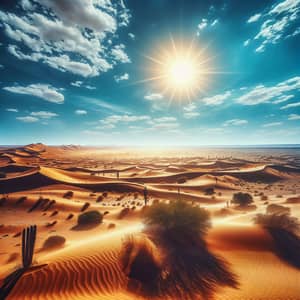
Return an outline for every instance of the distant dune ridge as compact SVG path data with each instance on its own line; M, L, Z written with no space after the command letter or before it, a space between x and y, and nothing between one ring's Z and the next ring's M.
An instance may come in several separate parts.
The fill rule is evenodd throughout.
M49 146L40 143L17 147L0 147L0 286L4 284L4 279L21 265L22 230L29 225L37 224L36 244L31 268L22 275L6 299L78 299L130 300L147 298L138 280L133 282L120 257L124 250L124 243L131 235L136 239L145 233L144 217L148 207L182 201L195 208L205 208L210 216L212 228L208 230L203 242L207 254L212 264L199 263L199 267L208 268L204 275L212 274L213 265L220 258L230 265L230 270L238 282L238 289L229 288L226 284L216 285L212 294L208 293L207 299L224 300L300 300L300 275L298 262L299 232L284 234L279 230L267 230L261 223L255 224L252 219L271 214L285 214L299 221L300 215L300 151L296 149L219 149L194 148L188 149L145 149L102 147L84 147L75 145ZM169 291L162 294L152 295L152 299L161 300L203 299L203 293L189 293L187 285L186 290L180 286L181 297ZM251 195L253 202L240 208L233 200L233 195L239 192ZM92 226L80 226L80 230L76 230L80 214L84 214L84 223L93 224L92 216L101 216L101 220ZM189 250L172 252L170 247L168 251L161 251L169 258L178 255L178 260L188 256ZM151 249L162 249L162 243L158 240L151 246L146 243ZM152 259L163 260L155 250ZM191 276L192 262L184 273ZM180 266L175 264L173 269L180 273ZM136 271L142 266L137 259ZM194 278L193 284L204 283ZM146 280L150 273L149 269L145 271ZM147 193L146 207L144 197L146 189ZM129 257L135 257L134 250ZM287 257L293 254L292 261Z

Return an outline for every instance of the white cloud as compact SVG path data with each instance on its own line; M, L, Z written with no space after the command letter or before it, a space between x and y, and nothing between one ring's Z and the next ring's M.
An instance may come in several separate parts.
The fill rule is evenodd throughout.
M206 28L208 24L208 20L204 18L203 18L199 24L197 25L199 26L197 26L200 31Z
M300 90L300 77L294 77L279 83L276 85L267 87L263 85L259 85L251 89L236 99L237 102L246 105L254 105L271 102L275 104L286 101L292 98L292 95L288 94Z
M135 35L132 33L128 33L128 36L133 40L135 40Z
M195 103L191 103L183 107L183 112L184 110L183 114L184 118L189 119L195 118L199 116L200 114L200 113L196 111L197 107Z
M243 44L245 47L249 45L250 41L250 39L249 39L245 41L244 42Z
M57 114L52 112L44 111L40 111L36 112L31 112L30 114L31 116L43 119L52 119L50 118L55 117L59 115Z
M230 119L232 120L228 120L224 122L223 126L238 126L248 124L248 121L243 119Z
M288 101L289 100L295 97L293 96L295 95L283 95L279 97L278 100L273 101L273 104L277 104Z
M58 104L62 104L64 101L64 96L55 88L50 85L44 84L32 84L28 86L20 86L4 87L3 89L10 92L15 93L21 94L30 95L37 97L50 102Z
M280 108L282 110L291 108L298 107L300 106L300 102L298 102L294 103L288 104Z
M122 74L124 75L115 75L114 78L116 82L118 82L126 80L130 79L129 78L129 74L127 73Z
M279 126L283 124L282 122L273 122L271 123L267 123L261 126L264 127L270 127Z
M73 86L78 87L82 87L92 90L96 89L96 87L88 85L83 85L83 81L77 81L69 83Z
M252 16L248 19L247 23L252 23L258 21L261 16L261 14L259 13L257 14L256 14Z
M6 111L11 112L18 112L18 109L12 108L7 108Z
M81 110L77 109L79 110L75 110L75 114L80 115L86 115L87 113L87 111L85 110Z
M151 121L152 124L155 123L153 124L158 123L168 123L175 122L178 120L174 117L170 117L164 116L166 117L155 118L152 120Z
M23 117L17 117L16 119L23 122L28 123L33 123L39 121L39 119L35 117L30 116L27 116Z
M163 95L159 93L150 93L152 94L148 94L143 97L147 100L153 101L158 100L159 100L163 99Z
M214 96L202 98L201 100L205 105L214 106L222 104L226 100L231 96L231 92L229 91L224 92L226 93L216 95Z
M125 51L125 45L115 45L114 42L117 38L117 33L118 27L127 26L130 16L129 12L122 1L112 3L108 0L24 0L21 4L22 10L18 11L18 15L13 13L0 11L0 18L4 32L14 43L8 46L8 51L18 59L29 60L36 62L40 61L54 68L64 72L69 72L86 77L95 76L107 71L119 62L131 62Z
M145 99L151 103L152 109L156 111L160 111L165 109L169 106L168 105L167 101L164 101L164 97L162 94L158 93L150 93L146 95L145 94L144 99Z
M148 120L151 118L149 116L141 115L142 116L128 115L113 115L109 116L99 121L103 124L116 124L120 122L128 123L130 122L134 122Z
M205 18L203 18L197 26L197 31L196 35L199 36L201 32L202 31L209 27L215 27L219 22L219 20L217 19L209 19L209 20Z
M131 62L128 56L124 51L125 47L123 44L119 44L121 45L117 45L112 49L111 53L115 60L120 62L123 63L129 63Z
M77 87L81 87L81 86L83 83L83 81L77 81L69 83L73 86Z
M257 14L249 18L247 22L250 23L256 22L261 20L262 22L259 31L253 39L260 42L255 51L259 53L264 52L268 44L276 44L280 41L287 38L294 36L300 33L299 19L300 9L300 0L282 0L282 1L274 5L268 9L266 13L261 14Z
M288 120L300 120L300 115L298 114L291 114L288 116Z

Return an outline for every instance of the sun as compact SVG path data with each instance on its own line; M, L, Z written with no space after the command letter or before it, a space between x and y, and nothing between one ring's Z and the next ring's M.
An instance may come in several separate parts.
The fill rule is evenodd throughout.
M168 95L171 101L175 99L183 102L190 101L201 93L205 94L205 90L208 85L211 75L211 74L215 73L211 64L213 56L207 54L207 47L200 47L194 40L190 42L186 42L181 39L176 42L172 37L169 43L165 43L156 49L155 50L155 55L145 56L150 62L147 69L148 77L141 82L152 82L156 90L165 95Z

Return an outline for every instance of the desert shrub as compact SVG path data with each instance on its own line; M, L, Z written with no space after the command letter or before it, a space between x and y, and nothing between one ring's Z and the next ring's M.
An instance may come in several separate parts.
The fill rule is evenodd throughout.
M45 249L58 248L64 246L66 240L63 236L55 235L47 238L43 244L42 248Z
M130 210L130 208L126 207L124 208L120 211L120 212L118 216L118 219L122 219L129 214Z
M19 205L23 203L27 200L27 197L25 196L21 196L15 203L15 205Z
M145 232L157 248L156 253L160 252L162 261L161 263L162 269L159 277L154 273L155 284L151 291L155 291L159 296L172 295L172 299L198 299L200 294L202 299L211 299L218 286L227 286L236 287L237 283L235 275L231 273L227 264L224 260L210 253L206 245L204 238L210 226L210 217L208 212L204 209L193 206L181 200L177 200L168 204L162 203L149 207L144 210L144 214ZM145 284L140 278L141 284ZM148 286L150 282L146 282Z
M254 219L254 222L259 225L267 229L282 229L295 234L299 232L300 230L300 224L297 218L291 216L286 214L257 214Z
M86 210L90 205L89 201L88 203L87 201L82 207L80 211L82 212Z
M56 219L55 221L46 223L46 225L44 226L48 227L52 227L57 224L57 223Z
M109 211L105 211L103 214L104 217L105 215L109 214Z
M71 199L73 197L74 193L73 191L67 191L63 196L63 198L67 199Z
M66 220L69 220L73 218L74 216L75 215L71 213L67 216Z
M50 217L52 217L58 214L59 212L57 210L53 211L50 215Z
M184 184L187 180L187 178L185 177L180 177L179 179L178 177L177 183L180 184Z
M239 192L234 194L231 202L234 204L241 206L247 206L252 203L253 203L253 199L251 195L252 194Z
M209 187L205 189L204 192L205 195L213 195L215 192L213 187Z
M280 258L292 266L300 269L300 240L299 236L300 230L300 224L297 218L292 217L287 214L260 214L255 217L254 221L266 229L272 237L274 242L275 248L275 253Z
M300 202L300 197L290 197L292 198L288 198L286 201L286 203L291 204L299 204Z
M0 208L2 205L3 207L6 202L8 200L4 197L3 196L0 200Z
M102 195L105 199L108 195L108 192L103 192Z
M261 201L267 201L268 200L268 196L266 195L261 195Z
M271 204L267 206L266 210L267 214L290 214L290 209L289 207L285 207L281 205L275 204Z
M102 223L103 219L103 215L99 212L95 210L91 211L85 212L78 216L78 220L77 221L78 225L91 225L98 224Z
M169 234L176 236L179 238L183 238L186 236L190 236L194 235L198 237L202 236L206 233L210 226L210 217L208 212L204 209L198 207L194 207L191 205L183 201L178 200L168 203L170 204L163 203L159 203L150 207L145 211L144 216L144 223L148 226L154 225L160 227Z
M116 226L116 224L112 223L111 222L108 226L108 229L114 229Z
M56 204L56 200L53 200L49 201L45 207L44 206L43 211L47 211L48 210L53 206Z
M101 194L100 197L99 195L96 201L97 202L102 202L104 198Z

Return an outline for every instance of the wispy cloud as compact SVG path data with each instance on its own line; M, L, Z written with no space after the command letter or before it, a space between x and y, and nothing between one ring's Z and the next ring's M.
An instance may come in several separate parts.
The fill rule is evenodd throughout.
M288 120L292 120L290 121L296 120L300 120L300 115L298 114L291 114L288 116Z
M125 73L121 75L115 75L114 78L116 82L124 81L129 79L129 74L127 73Z
M262 127L271 127L280 126L284 123L280 122L273 122L271 123L267 123L262 125Z
M195 103L191 103L183 107L183 117L187 119L192 119L197 117L201 114L197 111L197 107Z
M52 112L44 111L40 111L36 112L31 112L30 114L31 116L43 119L50 119L54 117L56 117L59 115L57 114Z
M238 126L248 124L248 121L243 119L230 119L232 120L228 120L224 122L223 126Z
M294 102L296 103L291 103L281 107L280 109L282 110L291 108L298 107L300 106L300 102Z
M209 97L202 98L201 100L205 105L214 106L219 105L224 103L224 101L228 99L231 95L231 91L227 91L222 94L220 94Z
M79 110L75 110L75 114L80 115L87 115L87 111L86 110L82 110L78 109Z
M150 102L153 110L157 110L158 111L166 109L168 104L167 101L163 101L164 97L163 94L159 93L148 93L148 94L144 96L144 100L145 99Z
M39 120L38 118L31 116L25 116L23 117L16 117L16 119L25 123L31 123L38 122Z
M252 16L248 19L247 23L254 23L254 22L258 21L261 16L261 15L262 14L258 13Z
M259 85L249 90L245 90L246 92L237 98L236 101L241 104L246 105L254 105L271 102L275 104L283 102L289 100L294 96L289 93L292 93L298 91L300 87L300 77L296 77L289 79L279 83L273 86L269 86Z
M275 44L280 41L296 35L300 33L299 19L300 9L300 0L284 0L268 8L266 12L262 13L258 13L252 16L248 19L247 23L256 23L259 21L263 22L261 23L259 31L253 39L260 42L255 51L259 53L260 52L264 52L268 44Z
M18 111L18 109L12 108L7 108L6 111L11 112L13 112L17 113Z
M59 89L55 88L50 85L44 84L30 84L32 85L24 86L19 86L3 87L4 90L14 93L27 95L31 95L53 103L60 104L64 103L64 96L60 91Z

